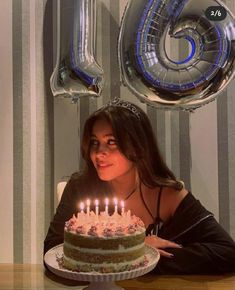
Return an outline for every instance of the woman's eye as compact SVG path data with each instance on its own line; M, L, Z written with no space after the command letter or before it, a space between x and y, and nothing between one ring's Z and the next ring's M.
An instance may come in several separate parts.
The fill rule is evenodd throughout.
M113 146L115 145L116 147L117 143L115 139L109 139L103 143L104 145L109 146ZM101 144L98 140L94 139L91 139L90 142L90 146L93 147L99 147L102 143L101 141Z
M97 146L99 144L98 140L92 139L91 138L90 145L93 146Z
M117 145L117 143L115 139L109 139L108 141L108 145Z

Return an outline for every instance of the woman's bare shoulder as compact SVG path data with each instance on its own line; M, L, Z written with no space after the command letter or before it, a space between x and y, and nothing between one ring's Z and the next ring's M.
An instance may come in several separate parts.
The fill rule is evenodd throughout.
M162 205L165 205L165 212L167 212L167 215L169 218L173 216L176 210L181 202L185 197L188 193L188 191L186 188L180 189L182 190L177 190L173 188L169 187L164 187L163 192L164 193L162 196Z

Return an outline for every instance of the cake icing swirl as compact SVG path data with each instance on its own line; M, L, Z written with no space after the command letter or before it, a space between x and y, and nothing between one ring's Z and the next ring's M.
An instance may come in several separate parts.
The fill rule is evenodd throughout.
M83 212L78 213L76 217L74 214L70 220L66 222L65 227L65 231L75 233L79 235L95 236L100 237L113 237L137 234L144 232L145 228L144 224L140 218L134 215L130 215L130 211L127 212L121 215L117 213L110 215L102 211L98 217L92 210L89 215Z

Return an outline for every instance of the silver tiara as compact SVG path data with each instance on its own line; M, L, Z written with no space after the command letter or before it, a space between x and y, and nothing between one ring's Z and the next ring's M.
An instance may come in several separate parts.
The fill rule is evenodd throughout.
M103 109L109 107L122 107L129 110L130 111L139 119L140 119L140 113L137 107L131 103L126 101L122 100L121 99L116 97L112 100L111 100L106 104L102 107Z

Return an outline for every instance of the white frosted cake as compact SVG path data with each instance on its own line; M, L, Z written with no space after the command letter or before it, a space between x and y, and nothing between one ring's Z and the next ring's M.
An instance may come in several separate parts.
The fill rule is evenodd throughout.
M102 211L98 216L92 210L88 215L83 212L78 213L77 216L73 216L70 220L66 222L64 230L64 239L63 252L64 250L63 263L64 267L70 270L81 272L90 272L94 271L104 273L128 271L137 268L146 264L145 253L145 246L144 242L145 238L145 227L140 218L130 214L130 211L126 212L121 215L117 213L110 215Z

